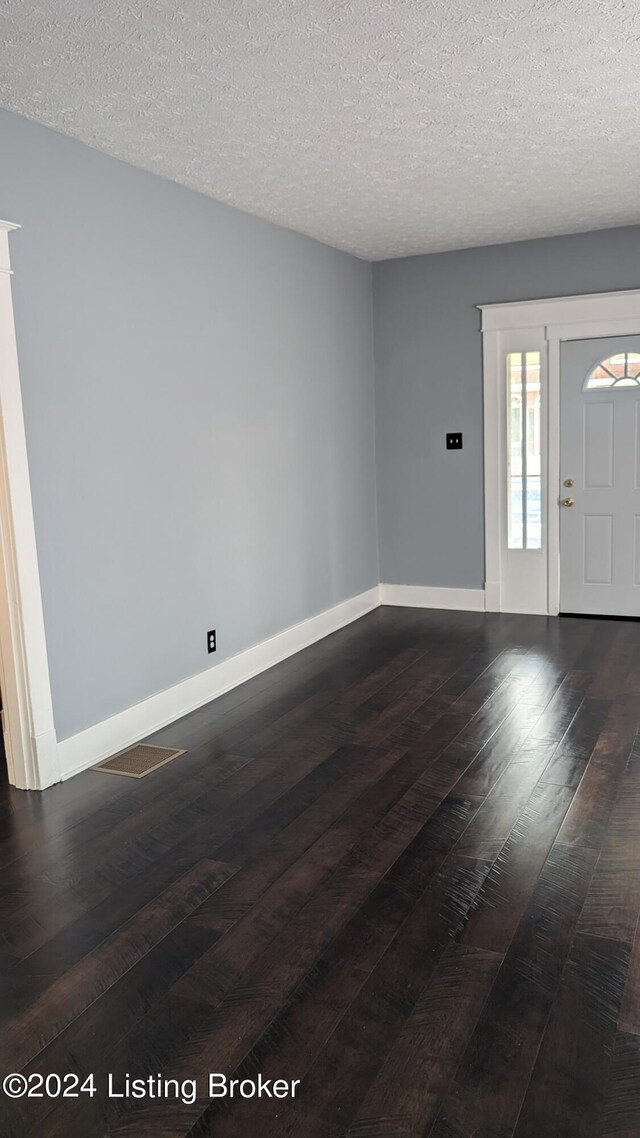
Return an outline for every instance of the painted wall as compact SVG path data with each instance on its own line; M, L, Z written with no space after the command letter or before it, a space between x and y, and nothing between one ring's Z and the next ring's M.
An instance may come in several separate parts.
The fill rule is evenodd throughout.
M370 265L128 166L21 118L0 112L0 216L24 227L11 237L16 321L38 547L57 734L62 739L378 582ZM218 656L207 656L205 633L217 628Z
M482 395L482 354L478 303L501 302L640 287L640 226L572 236L501 245L376 263L373 267L376 386L378 502L381 580L386 583L477 588L484 584ZM463 451L445 451L445 432L463 431Z

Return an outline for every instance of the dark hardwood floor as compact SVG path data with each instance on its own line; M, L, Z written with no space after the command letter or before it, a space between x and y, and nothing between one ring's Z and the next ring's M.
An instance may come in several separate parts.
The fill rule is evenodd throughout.
M14 1138L133 1138L414 1138L629 1138L640 1135L640 629L639 623L435 612L383 608L166 729L154 741L188 747L188 754L141 781L87 773L37 796L1 788L2 1030L0 1073L22 1072L36 1090L42 1075L95 1074L95 1095L11 1099L0 1092L0 1134ZM208 1072L243 1080L301 1080L294 1098L209 1098ZM197 1080L197 1099L108 1097L124 1090L126 1073L137 1079Z

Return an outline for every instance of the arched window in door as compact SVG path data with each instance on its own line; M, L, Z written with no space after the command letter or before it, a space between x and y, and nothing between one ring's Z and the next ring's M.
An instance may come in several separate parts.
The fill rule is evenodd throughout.
M623 352L606 358L590 371L585 380L583 387L584 391L613 388L632 387L640 387L640 354L633 352Z

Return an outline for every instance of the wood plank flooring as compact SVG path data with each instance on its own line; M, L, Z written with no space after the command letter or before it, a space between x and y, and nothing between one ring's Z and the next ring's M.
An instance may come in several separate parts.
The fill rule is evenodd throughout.
M159 733L152 741L187 748L189 753L140 782L86 773L41 795L0 791L0 1015L0 1075L18 1071L41 1096L12 1099L0 1091L1 1138L405 1138L640 1138L640 624L382 608ZM208 1072L239 1080L301 1080L293 1097L211 1097ZM95 1094L43 1095L42 1077L95 1075ZM118 1094L130 1078L176 1080L167 1097L110 1096L108 1074Z

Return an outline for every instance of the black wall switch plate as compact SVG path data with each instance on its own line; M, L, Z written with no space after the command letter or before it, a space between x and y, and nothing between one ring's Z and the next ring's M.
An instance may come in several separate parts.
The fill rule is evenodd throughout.
M462 449L463 445L463 437L461 432L446 433L446 449Z

